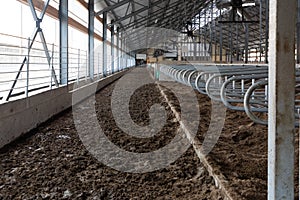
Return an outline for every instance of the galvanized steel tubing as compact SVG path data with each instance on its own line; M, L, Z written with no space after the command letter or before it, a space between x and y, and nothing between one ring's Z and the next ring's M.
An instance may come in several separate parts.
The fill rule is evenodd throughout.
M176 65L170 66L162 65L160 69L162 73L163 73L176 81L189 86L200 92L200 93L208 95L213 100L222 102L227 108L238 111L244 111L249 117L252 120L256 123L267 125L267 121L266 117L268 110L268 65ZM295 115L298 120L299 119L300 107L300 70L296 68L296 86ZM299 127L299 123L297 119L295 125ZM260 115L259 113L264 113L264 115Z

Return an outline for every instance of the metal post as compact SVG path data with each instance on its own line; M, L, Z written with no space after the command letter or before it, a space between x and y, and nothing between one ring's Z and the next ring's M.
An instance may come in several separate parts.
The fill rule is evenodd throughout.
M269 33L270 37L270 55L269 86L269 109L268 114L269 118L268 125L268 199L294 199L294 157L295 153L294 140L294 130L295 114L294 110L295 102L295 38L296 12L296 0L287 1L283 0L272 0L270 3L270 29Z
M300 0L298 0L297 3L298 3L297 8L297 36L296 34L297 42L297 64L300 64Z
M259 62L262 62L262 0L260 0L260 12L259 17L260 15L259 27L260 31L259 29L260 34L260 38L258 39L260 39L259 48L260 49Z
M32 15L35 22L36 22L36 26L34 30L33 34L31 38L31 42L28 49L30 50L32 48L38 33L40 36L41 40L48 63L49 67L51 67L51 59L49 55L49 51L48 51L46 42L41 28L40 29L40 25L43 20L46 10L48 7L50 0L45 1L44 7L41 13L40 12L40 17L38 17L32 0L28 0L29 7L31 10ZM20 75L23 68L27 61L27 58L25 57L22 62L20 68L12 85L5 99L8 101L12 93ZM52 67L54 82L55 80L55 85L58 86L58 83L57 78L55 74L55 71Z
M125 45L125 40L123 37L122 42L122 62L121 66L122 64L122 69L125 69L126 68L125 64L126 56L125 50L126 52Z
M114 67L114 56L115 58L114 51L114 47L115 49L114 45L114 41L115 43L114 38L115 37L114 30L114 26L113 24L114 20L112 20L111 25L112 23L111 30L111 68L112 72L111 73L113 74L115 70Z
M52 50L51 63L53 69L54 67L54 48L55 50L54 46L55 46L53 42L52 46ZM52 89L52 83L53 79L52 81L53 74L53 71L51 69L50 74L50 89Z
M202 48L203 42L201 41L203 37L202 33L202 29L200 28L201 26L201 13L200 10L198 15L199 17L199 33L198 31L199 36L198 51L199 51L198 54L199 58L198 56L198 60L199 62L202 58Z
M269 0L265 0L266 2L266 26L265 24L266 28L266 32L265 43L265 63L268 63L268 53L269 49L268 51L269 47Z
M89 72L89 66L85 65L85 81L87 81L87 77ZM85 51L85 61L88 62L89 58L88 53L89 52Z
M98 56L97 56L98 58L98 62L97 69L98 67L97 72L97 76L99 80L100 78L100 52L98 52Z
M121 34L121 39L120 43L121 41L120 55L120 66L119 64L120 70L123 70L123 47L124 49L123 40L123 34Z
M125 59L125 68L129 67L128 66L128 57L126 43L126 39L124 39L124 49L125 53L124 51Z
M104 12L103 15L103 53L102 51L103 55L103 77L106 77L107 73L107 27L108 29L107 24L107 12Z
M119 38L120 35L119 30L119 26L117 29L117 71L120 71L120 36Z
M211 4L210 13L211 11L210 15L211 13L210 17L211 15L210 28L210 49L211 53L210 57L211 55L211 60L213 60L213 51L212 47L213 41L213 28L212 30L213 26L212 28L213 24L213 1L211 1Z
M77 84L79 84L80 72L80 49L78 49L78 61L77 74Z
M249 51L248 45L249 37L249 28L247 22L245 25L245 30L246 34L245 39L245 63L248 63Z
M206 9L204 15L205 15L204 18L205 29L204 36L204 42L203 40L204 48L204 57L205 59L203 60L206 60L207 54L207 48L206 44L207 42L206 38L207 34L207 28L206 24L207 26L207 21L206 16L207 18L207 14Z
M221 24L219 28L220 28L220 63L224 62L223 61L223 29Z
M232 24L230 24L230 63L233 63L233 38L232 40L233 34L232 33L233 31Z
M215 32L214 38L214 42L215 46L214 50L215 58L215 63L217 60L217 46L216 33L216 25L214 21L214 34Z
M89 76L91 81L95 80L94 79L94 0L89 0L88 5L89 14L88 29L88 56Z
M193 61L196 61L197 51L197 42L195 41L193 41Z
M236 61L240 61L240 50L239 45L240 47L239 42L239 24L236 24L236 48L235 46L236 52Z
M25 92L27 98L28 97L29 87L29 62L30 58L29 60L30 54L30 38L28 38L28 44L27 59L27 66L26 75L27 73L26 78L26 88Z
M297 37L296 35L297 41L297 64L300 64L300 0L298 0L297 3ZM298 160L299 158L298 169L298 174L300 173L300 155L299 153L299 157ZM298 175L298 183L300 183L300 176ZM298 108L298 115L300 114L300 110ZM297 145L300 145L300 141L299 139L299 144ZM298 152L300 152L299 149Z
M60 34L60 53L59 51L60 59L60 83L64 85L67 84L68 84L68 1L66 0L60 0L59 11Z
M214 47L215 45L214 50L214 59L216 63L217 60L217 39L216 35L217 37L216 30L217 30L216 27L216 22L217 21L213 20L213 29L214 27L213 31L214 35L213 34L214 42ZM213 13L213 10L212 11Z

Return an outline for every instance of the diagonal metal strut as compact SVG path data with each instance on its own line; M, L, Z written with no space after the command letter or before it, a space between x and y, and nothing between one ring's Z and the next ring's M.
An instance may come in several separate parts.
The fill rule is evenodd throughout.
M28 49L29 53L34 43L37 36L37 34L39 34L43 45L44 51L45 52L48 64L52 71L52 73L51 73L54 80L56 86L58 87L58 81L55 72L54 68L51 64L51 58L47 45L42 29L40 28L40 24L42 21L44 17L49 4L50 0L48 0L46 1L43 9L40 15L40 17L38 17L32 0L28 0L28 2L33 18L36 23L36 27L35 27L34 31L30 40L30 44L28 47ZM16 77L8 94L6 98L6 101L8 101L11 95L23 68L29 58L25 57L21 65Z

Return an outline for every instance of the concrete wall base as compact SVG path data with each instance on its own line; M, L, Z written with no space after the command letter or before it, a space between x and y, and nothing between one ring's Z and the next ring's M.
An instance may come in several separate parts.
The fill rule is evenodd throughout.
M40 124L46 121L55 115L63 111L72 106L72 96L74 92L80 93L80 99L77 98L75 103L78 103L86 98L91 95L95 94L95 87L98 91L114 81L118 79L125 74L128 70L116 73L105 78L88 84L84 81L80 83L81 87L76 87L76 91L74 91L74 83L67 86L62 87L44 92L27 98L14 101L10 102L0 105L0 148L10 143L18 138L24 134L35 128Z

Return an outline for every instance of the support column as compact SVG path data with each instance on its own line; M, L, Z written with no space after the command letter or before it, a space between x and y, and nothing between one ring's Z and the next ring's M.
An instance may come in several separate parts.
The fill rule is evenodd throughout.
M115 41L114 36L115 38L114 29L114 20L112 20L111 23L112 24L111 29L111 63L112 75L115 71L114 60L115 55L114 51L115 53L114 45Z
M233 38L232 40L233 35L233 31L232 24L230 24L230 63L233 63Z
M266 4L266 26L265 24L266 28L266 33L265 48L265 63L266 63L270 62L268 61L269 47L269 0L265 0Z
M125 50L124 54L125 58L124 56L125 60L125 68L129 67L128 66L128 53L127 55L128 51L127 53L126 43L126 39L124 37L124 52Z
M241 57L240 54L241 54L240 51L239 36L239 24L236 24L236 47L235 45L236 53L236 61L240 61L241 60L240 57Z
M120 36L122 36L121 39L121 49L119 50L121 50L120 54L121 52L120 59L120 69L123 70L124 66L123 68L124 58L124 49L123 51L124 47L124 43L123 39L124 33Z
M260 0L260 15L259 13L260 18L259 22L259 26L260 32L259 30L260 34L260 40L259 47L260 51L259 58L259 62L262 62L262 32L263 34L262 29L262 0Z
M119 26L117 29L117 70L120 71L120 37Z
M223 61L223 29L222 24L218 24L221 26L219 26L220 34L220 63L224 62ZM220 16L222 16L221 10L220 12Z
M269 89L269 107L268 142L268 199L272 200L276 199L294 199L294 141L294 129L295 115L294 111L295 89L295 43L296 7L297 0L286 1L284 0L272 0L270 3L270 29L269 33L270 37L270 52Z
M245 42L245 63L248 63L249 51L248 43L249 41L249 28L247 22L245 25L245 30L246 28L245 33L246 31Z
M205 60L204 58L205 62L207 59L207 26L205 26L205 31L204 36L203 40L204 38L203 42L204 40L203 44L204 42L204 56ZM206 24L207 18L206 20L207 14L205 9L204 14L204 24Z
M102 50L103 56L103 61L102 66L103 66L102 70L103 72L103 76L106 77L107 73L107 27L108 29L107 24L107 12L104 12L103 15L103 52Z
M59 53L60 57L60 82L63 86L64 85L68 84L68 0L60 0L59 8L59 12L60 32L60 49Z
M210 52L211 50L210 54L211 52L210 58L211 56L211 60L213 60L213 46L212 48L213 42L213 28L212 30L213 22L215 20L211 20L213 19L213 2L212 0L210 10L211 14L210 12L211 16L209 17L211 17L210 26Z
M88 44L88 58L89 74L90 80L92 80L93 82L94 76L94 0L89 0L88 7L89 13L88 30L88 39L89 37Z
M297 16L297 37L296 35L297 41L297 64L300 64L300 0L297 1L298 4L297 9L298 9L297 12L298 13Z
M216 36L217 37L216 29L217 31L216 24L215 20L213 20L214 22L213 21L214 26L213 24L214 30L213 28L214 36L213 34L214 40L214 47L215 45L214 50L214 61L217 62L217 47L218 49L217 40Z
M193 61L196 61L197 53L197 42L195 41L193 41Z

